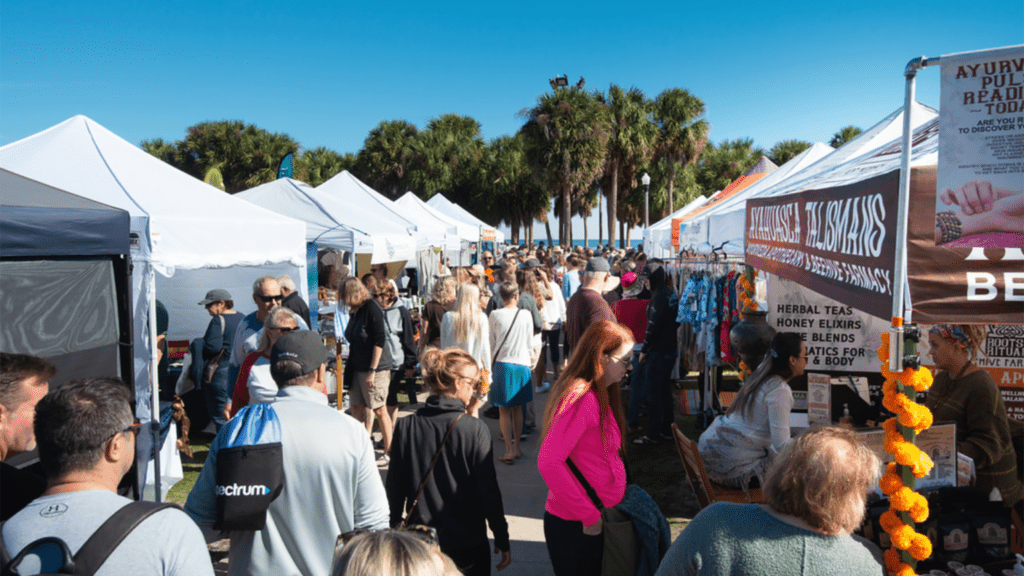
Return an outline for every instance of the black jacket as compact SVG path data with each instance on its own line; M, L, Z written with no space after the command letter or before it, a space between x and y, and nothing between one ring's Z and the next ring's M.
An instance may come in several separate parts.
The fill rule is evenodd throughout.
M412 516L410 522L436 527L441 551L471 549L488 543L485 519L494 536L495 546L502 550L509 550L509 533L494 465L491 434L486 425L467 414L458 421L437 463ZM415 497L419 486L452 421L467 408L460 400L447 396L432 395L428 398L425 406L412 415L398 420L395 426L389 469L385 485L389 502L392 527L398 524Z
M651 298L647 310L647 316L648 320L642 352L647 353L655 352L675 356L678 350L677 339L677 331L679 324L676 320L678 311L678 298L668 284L666 274L663 267L658 266L648 274L651 292Z
M291 310L301 317L311 329L316 329L311 326L310 312L309 308L305 301L300 297L297 291L293 291L287 296L283 300L281 304L282 306Z

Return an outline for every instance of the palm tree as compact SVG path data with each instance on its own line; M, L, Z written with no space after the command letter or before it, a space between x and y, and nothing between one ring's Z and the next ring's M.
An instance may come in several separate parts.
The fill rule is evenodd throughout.
M238 121L219 121L215 122L205 122L189 127L185 139L176 143L177 151L176 157L181 167L196 178L204 178L210 168L217 167L223 176L223 184L227 192L232 194L277 178L277 165L286 154L299 152L299 144L286 134L271 133L254 125Z
M655 121L660 129L660 136L657 157L668 162L668 210L670 214L673 210L674 183L677 163L681 163L684 167L697 161L707 143L709 127L707 121L703 119L706 113L704 102L683 88L670 88L659 94L655 102Z
M768 151L767 156L778 166L782 166L790 160L811 147L811 143L805 141L795 140L784 140L777 143Z
M536 176L543 186L555 193L559 199L560 224L559 243L565 245L571 244L571 200L582 195L603 172L608 142L607 108L599 102L595 96L578 87L572 86L539 95L536 106L519 112L527 121L520 131L528 141L527 152Z
M479 122L468 116L445 114L429 121L427 127L414 139L410 154L411 161L408 177L410 188L423 198L427 199L438 193L443 193L454 202L462 204L468 203L473 195L471 184L478 178L479 163L484 155L486 145L481 134Z
M513 136L501 136L490 143L481 161L474 195L469 203L473 210L488 222L507 223L512 230L512 241L519 241L518 232L520 225L531 229L535 219L543 219L550 206L550 195L534 180L531 169L526 157L526 141L520 133Z
M351 153L341 154L322 146L309 150L305 150L297 160L295 173L300 179L315 188L344 170L353 171L356 163L356 156Z
M370 131L364 142L364 147L357 153L354 174L373 188L391 198L397 198L408 189L406 182L409 159L412 149L412 144L418 133L417 127L404 120L390 120L381 122Z
M637 186L638 167L648 163L655 151L659 135L658 126L652 121L653 103L637 88L633 87L626 91L615 84L611 84L606 98L600 94L599 99L607 104L610 120L609 144L604 177L604 188L607 192L608 220L608 243L614 244L618 211L617 206L620 180L628 190Z
M828 144L834 148L838 148L856 137L862 133L861 128L850 125L840 129L840 130L835 133Z
M725 140L717 145L709 145L700 159L698 174L698 180L707 195L723 189L756 164L759 159L764 155L764 151L754 145L754 141L748 137L744 139Z

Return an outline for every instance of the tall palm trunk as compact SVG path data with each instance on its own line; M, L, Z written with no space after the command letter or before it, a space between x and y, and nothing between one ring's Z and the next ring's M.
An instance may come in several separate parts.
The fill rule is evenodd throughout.
M566 246L572 244L572 207L569 201L569 190L562 190L562 218L561 225L562 231L559 235L558 242Z
M618 163L616 160L611 167L611 180L610 189L607 195L608 207L608 222L609 244L614 245L615 239L615 231L617 212L618 178Z
M674 211L673 206L674 186L674 182L676 171L676 163L673 161L669 161L669 169L668 192L668 214L672 214ZM659 218L655 218L656 222Z
M617 224L619 224L619 228L620 248L626 248L625 241L626 243L626 228L625 221L621 221Z
M550 219L546 219L544 223L545 225L545 230L547 241L549 247L554 245L552 239L552 235L550 225Z

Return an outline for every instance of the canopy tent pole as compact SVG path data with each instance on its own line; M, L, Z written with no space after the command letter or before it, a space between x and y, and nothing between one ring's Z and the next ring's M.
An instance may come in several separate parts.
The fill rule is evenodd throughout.
M891 326L889 333L889 371L896 373L903 373L905 354L916 354L916 347L913 342L905 342L905 319L909 320L912 312L907 306L908 281L907 276L907 246L913 127L912 117L915 100L915 82L918 69L939 63L939 58L918 57L910 61L905 68L906 84L901 152L901 159L896 236L896 251L894 261L894 279ZM916 489L916 480L910 466L898 465L897 470L903 485L912 490ZM898 423L899 433L906 442L916 443L916 429ZM914 567L916 562L907 550L900 550L899 555L902 562ZM914 529L916 524L907 512L900 511L899 516L902 522ZM900 382L899 391L913 398L916 391Z
M150 385L152 418L151 425L151 431L153 446L154 486L154 502L161 502L161 491L160 444L159 442L161 423L159 399L158 364L159 366L157 339L157 316L156 305L155 272L151 266L148 272L150 277L148 291L149 315L150 361Z

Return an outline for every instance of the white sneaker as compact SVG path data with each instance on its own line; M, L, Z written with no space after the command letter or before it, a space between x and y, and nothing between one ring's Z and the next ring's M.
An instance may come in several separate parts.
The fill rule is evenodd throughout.
M388 454L385 454L376 460L376 465L380 467L388 466L390 462L390 458Z
M535 393L544 393L549 391L552 385L548 382L543 382L543 384L535 389Z

